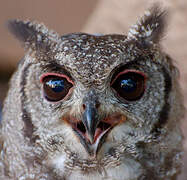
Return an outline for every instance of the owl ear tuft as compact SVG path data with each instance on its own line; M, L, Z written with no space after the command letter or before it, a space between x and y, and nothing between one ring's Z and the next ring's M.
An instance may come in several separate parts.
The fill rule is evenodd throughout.
M51 43L57 41L59 37L58 34L52 31L48 30L48 29L46 26L35 21L31 22L32 21L11 20L7 22L7 26L11 33L19 40L23 43L24 47L29 48L33 48L35 49L45 47Z
M154 4L154 5L152 8L145 12L144 16L134 25L130 28L128 35L128 39L132 39L137 40L145 44L159 43L160 39L163 37L166 24L165 20L167 15L167 12L161 10L159 5L158 4Z

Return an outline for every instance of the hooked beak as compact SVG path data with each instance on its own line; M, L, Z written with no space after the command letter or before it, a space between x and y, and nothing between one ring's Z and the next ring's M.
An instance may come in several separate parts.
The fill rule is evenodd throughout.
M78 138L79 138L80 142L84 147L90 156L96 156L97 153L106 139L108 134L113 127L121 122L125 121L127 119L122 114L118 113L114 113L106 117L105 113L108 114L107 112L102 112L102 116L100 111L99 113L100 102L99 104L95 91L91 90L85 97L83 100L82 108L83 107L82 119L74 119L73 117L69 117L68 120Z
M85 110L83 114L83 118L82 121L85 127L86 131L86 135L91 144L95 143L94 142L96 131L97 126L99 122L98 110L97 109L93 103L89 103L89 104L82 106L86 109Z
M76 130L75 128L76 133L79 137L81 143L85 148L88 153L92 156L92 155L96 155L97 152L102 143L104 143L104 140L106 137L107 132L111 129L111 124L104 122L104 120L100 113L99 112L99 108L100 104L97 97L98 97L95 91L94 90L90 90L83 100L82 108L83 107L82 121L78 123Z

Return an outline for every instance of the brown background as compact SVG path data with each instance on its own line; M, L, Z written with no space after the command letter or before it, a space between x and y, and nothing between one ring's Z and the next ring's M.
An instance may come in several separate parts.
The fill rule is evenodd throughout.
M20 46L19 42L13 38L7 30L5 24L8 19L13 19L17 18L22 19L33 19L46 24L50 28L54 29L60 34L82 31L93 33L127 33L129 26L134 23L136 20L143 12L150 5L150 1L144 0L29 0L0 0L0 102L2 102L8 88L7 83L10 76L14 70L18 61L20 60L24 53L23 49ZM175 63L179 68L181 73L181 77L180 81L182 89L184 95L185 105L187 107L187 0L163 0L161 5L169 7L170 11L170 19L168 23L168 32L163 41L163 48L175 59ZM187 180L187 142L185 139L184 146L186 150L184 154L184 169L182 174L179 179L182 180ZM187 138L187 119L183 119L182 126L185 135ZM156 0L151 2L155 2L160 0Z

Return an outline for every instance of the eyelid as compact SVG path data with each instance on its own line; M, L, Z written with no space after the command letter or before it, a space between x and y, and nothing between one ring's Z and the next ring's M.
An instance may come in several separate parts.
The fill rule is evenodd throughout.
M68 76L64 74L54 73L47 73L43 74L40 78L40 82L43 83L44 78L50 76L55 76L64 78L70 83L74 85L74 83Z
M64 74L56 73L44 73L42 76L41 74L40 81L43 85L42 91L44 92L42 93L44 98L49 102L52 103L57 103L61 102L61 101L66 99L72 92L73 91L74 83L70 78L70 77ZM46 93L46 96L45 95L46 92L45 92L44 88L46 80L50 79L54 79L52 78L58 78L62 79L63 78L66 82L67 84L65 85L70 84L67 86L69 86L68 90L65 96L64 95L61 99L57 100L53 98L50 99Z
M142 72L134 69L127 69L117 74L117 76L112 80L111 85L115 82L118 77L122 75L127 73L132 72L139 74L143 76L145 81L147 80L147 76Z

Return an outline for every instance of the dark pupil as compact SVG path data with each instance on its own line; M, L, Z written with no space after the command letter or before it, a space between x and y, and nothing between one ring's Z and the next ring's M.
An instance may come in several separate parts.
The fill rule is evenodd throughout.
M136 82L132 79L129 78L121 80L120 85L123 90L128 93L130 93L136 90L137 86Z
M128 72L118 76L118 77L112 84L112 88L116 91L118 95L126 100L132 101L134 100L138 100L143 94L145 89L144 86L144 76L139 73L133 72Z
M47 84L52 90L53 91L56 93L62 92L64 89L64 80L55 79L57 80L52 79L54 80L48 80L50 81L46 82L46 86Z

